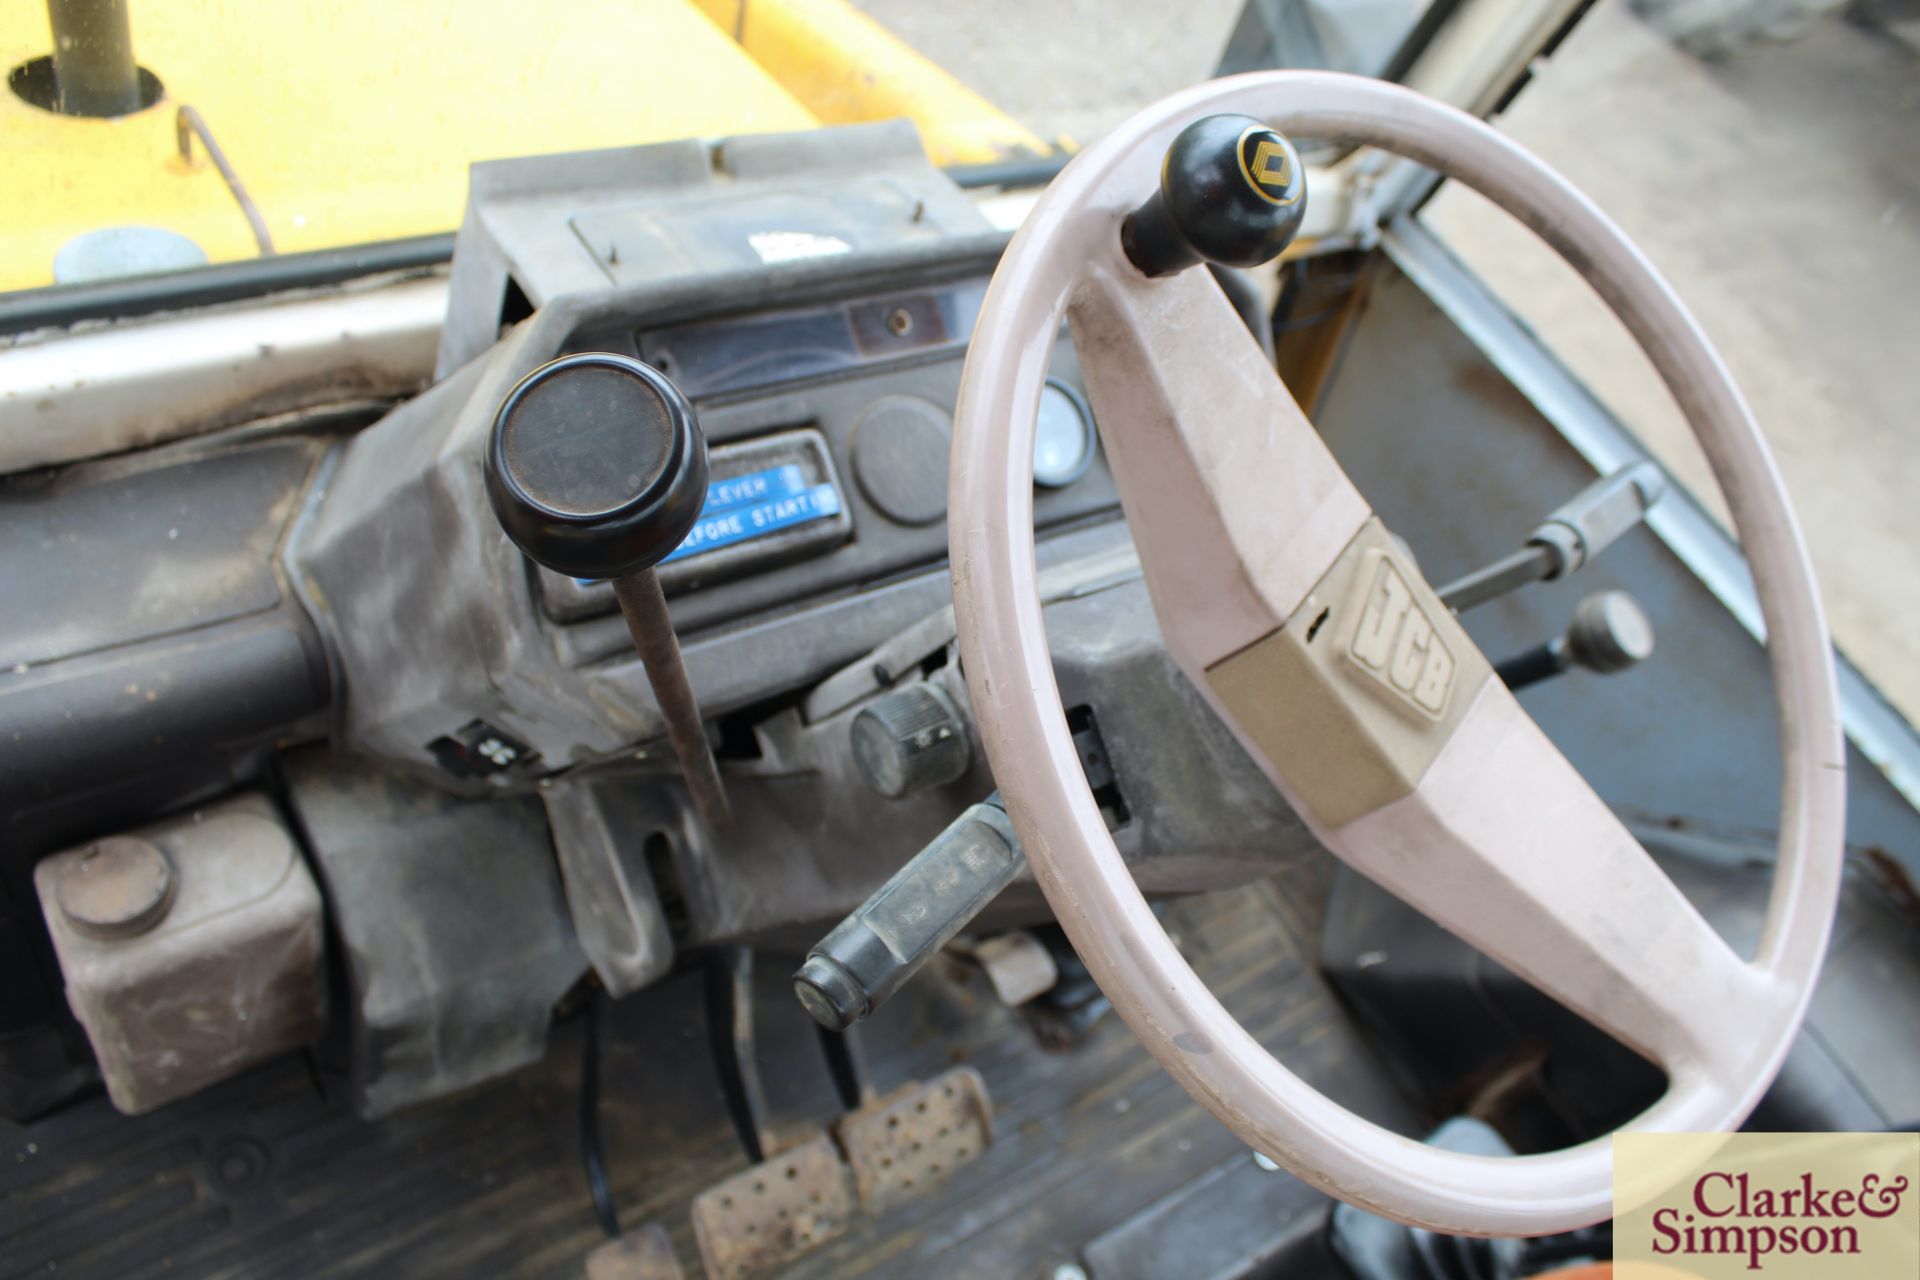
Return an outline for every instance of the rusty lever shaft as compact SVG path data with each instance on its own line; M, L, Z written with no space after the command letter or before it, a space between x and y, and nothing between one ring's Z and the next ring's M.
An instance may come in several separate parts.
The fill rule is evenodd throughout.
M666 724L667 732L692 798L709 825L724 826L730 816L728 802L656 572L651 568L613 579L614 591Z

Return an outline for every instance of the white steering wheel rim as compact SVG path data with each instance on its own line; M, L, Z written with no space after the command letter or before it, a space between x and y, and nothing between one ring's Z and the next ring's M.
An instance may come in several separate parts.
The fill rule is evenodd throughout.
M1447 1153L1394 1134L1350 1113L1286 1070L1227 1014L1160 930L1107 832L1077 762L1046 645L1033 553L1031 465L1038 400L1068 296L1089 270L1130 271L1119 249L1119 221L1152 190L1166 146L1184 125L1212 112L1244 112L1288 134L1376 146L1416 160L1474 188L1530 226L1590 281L1647 351L1698 435L1736 520L1767 625L1783 747L1780 842L1774 894L1753 972L1778 990L1750 1043L1716 1063L1668 1063L1673 1089L1630 1128L1669 1131L1729 1131L1745 1118L1778 1071L1810 1000L1837 899L1844 828L1844 754L1828 635L1807 552L1767 446L1728 371L1677 297L1623 233L1584 196L1519 146L1479 120L1388 82L1322 72L1280 71L1210 81L1150 107L1071 162L1032 210L998 267L975 329L955 416L949 527L953 585L964 671L990 762L1038 880L1071 940L1122 1017L1173 1076L1238 1136L1329 1193L1401 1221L1459 1234L1536 1235L1572 1229L1610 1216L1612 1161L1607 1138L1553 1153L1498 1159Z

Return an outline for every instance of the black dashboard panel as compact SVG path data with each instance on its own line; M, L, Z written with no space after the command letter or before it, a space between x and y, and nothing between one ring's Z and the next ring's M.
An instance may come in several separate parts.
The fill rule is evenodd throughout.
M326 737L308 756L353 764L370 788L437 798L450 806L497 795L511 807L545 804L577 779L612 779L647 805L684 903L720 862L766 888L753 902L714 902L713 939L825 919L864 895L882 868L944 821L936 795L894 809L883 832L850 776L839 721L810 724L806 743L779 734L817 682L902 632L938 620L950 600L943 519L951 410L985 284L1007 242L928 165L910 126L835 135L833 167L790 138L726 143L724 183L707 146L531 161L480 181L452 272L437 381L376 419L364 404L263 421L176 445L0 484L0 532L28 553L10 561L9 599L29 603L0 624L0 962L31 977L0 997L0 1111L22 1114L82 1082L90 1070L62 1025L59 979L28 878L35 855L269 780L298 812L311 779L289 764L287 750ZM587 349L646 357L686 384L717 458L701 552L666 565L674 618L703 711L715 722L745 808L760 815L719 849L691 844L685 807L656 746L664 728L648 679L603 589L541 579L494 518L484 488L484 448L503 396L553 357ZM1041 566L1125 551L1117 498L1088 436L1074 454L1092 464L1037 492ZM412 892L422 848L411 833L373 823L394 888L329 885L336 925L373 903L493 937L500 911ZM837 175L886 188L870 218L830 256L769 256ZM656 239L604 223L622 239L582 258L581 218L601 205L672 206L673 250L640 252ZM823 832L823 806L841 805L859 842L837 842L830 867L793 853L792 831ZM590 830L526 829L534 863L592 860ZM701 203L682 207L686 187L740 210L729 226L705 236ZM472 739L514 746L463 773L446 761ZM1053 371L1066 389L1078 386L1072 351L1062 342ZM407 1015L428 1043L445 1043L438 1014ZM573 947L565 919L546 931Z
M889 500L888 485L945 494L947 461L945 446L965 355L964 339L986 284L981 278L938 289L894 294L776 315L774 324L749 315L628 338L643 357L665 358L668 370L684 370L685 353L701 344L740 353L753 340L770 344L754 359L726 357L735 382L701 374L694 403L714 456L798 429L814 432L825 442L850 534L809 554L748 574L703 575L693 572L701 559L662 566L677 628L690 636L805 599L856 590L943 564L948 553L943 499L931 518L901 519L902 503ZM549 616L569 632L560 642L570 662L588 662L623 652L627 643L608 588L564 584L533 566ZM1118 512L1118 496L1103 458L1097 456L1084 476L1064 488L1036 490L1035 523L1042 534ZM915 444L892 450L884 474L854 448L862 430L899 429L874 410L906 403L918 406L923 420L939 424ZM896 314L950 317L969 326L955 333L914 321L905 335L893 335L884 318ZM1070 345L1063 336L1051 367L1056 380L1079 391L1078 369ZM872 316L890 341L856 337L864 316ZM612 344L627 335L603 331L567 345L590 350L593 336ZM771 382L771 371L815 371ZM941 334L939 341L915 341L916 334Z
M666 373L692 398L744 394L767 386L852 373L865 366L939 349L964 348L986 293L985 278L940 288L681 325L635 334L639 357Z
M0 559L0 598L34 605L0 614L0 668L24 668L228 620L271 608L281 599L271 557L315 453L310 441L280 439L222 452L190 447L0 480L0 543L12 551Z

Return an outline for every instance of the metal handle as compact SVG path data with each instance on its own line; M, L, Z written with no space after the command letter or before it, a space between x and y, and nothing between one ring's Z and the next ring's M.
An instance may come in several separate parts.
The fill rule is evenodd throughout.
M997 793L968 809L812 950L794 978L795 994L821 1026L842 1031L873 1012L934 954L972 921L1016 877L1026 858Z

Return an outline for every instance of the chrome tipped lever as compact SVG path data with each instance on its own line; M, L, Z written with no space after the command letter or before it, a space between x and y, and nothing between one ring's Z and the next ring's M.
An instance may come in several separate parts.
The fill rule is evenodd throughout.
M1552 513L1531 533L1522 549L1445 585L1438 592L1443 603L1458 613L1498 597L1530 582L1557 580L1584 567L1626 532L1638 525L1666 492L1667 480L1657 464L1643 460L1598 479Z

